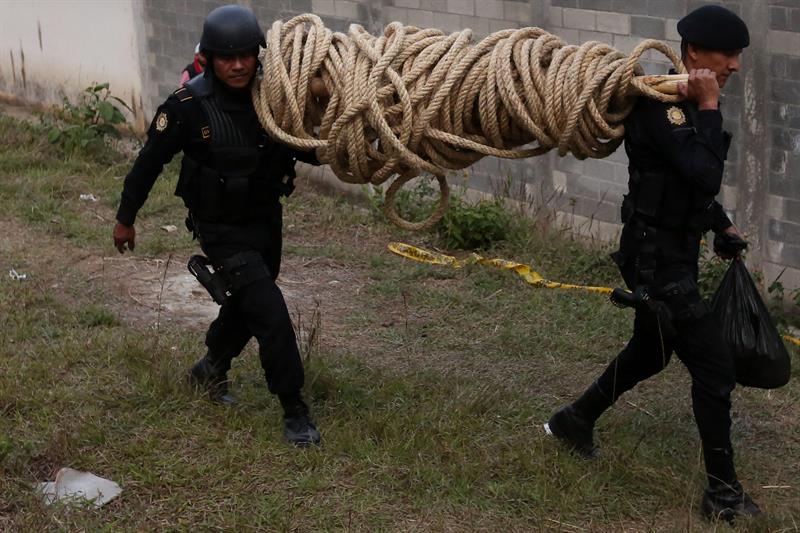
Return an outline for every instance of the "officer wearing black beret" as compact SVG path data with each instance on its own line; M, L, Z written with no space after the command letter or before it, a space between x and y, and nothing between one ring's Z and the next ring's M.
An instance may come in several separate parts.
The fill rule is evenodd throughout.
M257 75L259 47L267 44L254 14L245 7L230 4L211 11L204 22L200 48L207 60L207 70L174 92L157 110L145 143L125 181L113 236L118 251L135 248L135 218L163 167L177 152L184 152L176 191L190 211L187 223L216 271L221 276L230 294L221 306L218 318L212 322L206 336L207 354L190 370L190 380L208 388L213 402L230 403L227 374L232 362L253 336L258 341L260 358L270 392L278 396L284 409L284 437L296 445L318 444L321 436L312 422L301 392L304 382L304 372L287 306L275 281L280 269L282 236L282 197L292 193L296 160L319 164L313 154L297 151L272 141L261 127L250 96L250 87Z
M599 453L593 439L594 422L624 393L665 368L674 352L688 369L692 380L691 399L701 440L708 482L700 507L706 518L732 521L739 516L754 516L761 512L737 480L730 437L730 396L735 384L733 361L718 324L698 292L697 283L700 240L709 229L715 231L715 252L726 260L735 257L747 246L716 199L721 187L724 164L732 136L723 130L719 101L720 90L731 75L739 70L741 51L749 45L747 25L734 13L720 6L704 6L692 12L678 22L677 28L682 38L682 59L690 74L688 83L678 86L684 101L674 105L641 97L626 122L625 146L629 161L629 191L622 204L623 229L619 249L613 256L627 285L638 301L632 335L629 343L579 399L555 412L544 429L585 457L594 457Z

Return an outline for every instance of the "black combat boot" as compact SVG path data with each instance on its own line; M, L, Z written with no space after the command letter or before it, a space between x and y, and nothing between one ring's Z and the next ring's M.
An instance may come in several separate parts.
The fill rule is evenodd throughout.
M544 428L547 434L553 435L584 458L591 459L599 456L599 448L594 444L593 437L594 424L597 419L613 402L600 389L596 381L583 394L583 395L572 404L563 407L554 413Z
M760 509L743 490L740 483L738 482L733 460L733 450L729 448L713 448L704 446L703 451L705 465L709 483L709 487L705 492L701 501L701 512L706 519L713 520L722 520L733 523L737 517L753 517L761 514Z
M279 398L284 410L284 438L290 443L298 447L302 447L319 444L321 440L321 436L315 425L311 420L308 407L303 400L300 392L289 395L280 395Z
M731 524L738 518L752 518L761 514L760 508L744 491L740 483L736 481L731 484L719 484L710 486L704 493L701 503L701 514L710 521L723 520Z
M206 389L212 402L219 405L231 405L235 403L235 399L229 394L227 373L219 368L212 358L207 354L196 363L190 370L188 374L188 380L193 386Z

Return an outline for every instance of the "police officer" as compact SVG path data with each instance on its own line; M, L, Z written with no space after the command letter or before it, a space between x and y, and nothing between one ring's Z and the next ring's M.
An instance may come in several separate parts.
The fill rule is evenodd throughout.
M318 164L313 154L300 152L271 141L259 123L249 92L257 74L259 46L266 46L264 35L253 13L243 6L229 5L212 10L204 22L200 48L207 61L206 71L174 92L157 110L146 141L125 181L113 236L118 251L135 248L134 220L159 174L177 152L184 152L176 193L190 210L187 225L231 292L206 334L207 354L188 372L192 382L208 387L213 402L231 403L226 377L233 358L239 355L252 336L257 339L261 363L270 393L277 394L284 409L284 437L295 445L317 444L321 436L309 416L309 410L301 395L305 376L289 314L281 292L275 282L280 269L282 236L282 205L279 198L292 193L295 160Z
M733 521L736 516L754 516L761 512L737 481L730 438L730 396L735 384L733 361L718 324L698 292L697 283L700 239L710 229L715 232L715 251L726 260L738 255L747 246L715 198L720 191L725 161L731 137L723 129L718 97L729 76L739 70L741 50L750 44L746 24L733 12L718 6L704 6L692 12L678 22L684 64L690 72L688 83L678 86L684 100L678 105L640 98L626 122L625 146L629 161L629 189L622 206L623 227L619 251L612 255L637 303L632 339L594 383L573 403L556 411L544 428L581 455L591 458L599 454L592 437L595 421L619 396L666 367L674 351L690 372L692 383L691 392L694 415L700 434L709 485L701 500L701 511L707 518Z

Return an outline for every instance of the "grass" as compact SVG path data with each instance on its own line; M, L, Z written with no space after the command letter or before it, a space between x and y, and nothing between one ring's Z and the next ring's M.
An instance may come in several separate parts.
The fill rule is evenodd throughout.
M595 294L531 289L511 274L476 266L457 271L411 263L388 254L384 245L392 239L432 245L431 237L409 235L374 221L366 210L300 190L287 202L284 274L330 296L295 309L307 370L306 393L324 437L323 447L299 451L282 443L279 404L267 393L253 345L235 362L231 377L239 403L231 409L214 406L182 383L183 372L201 353L204 323L190 329L163 322L158 329L123 317L126 303L76 265L84 255L109 253L111 223L127 160L64 159L40 141L37 130L0 117L0 179L1 223L21 225L26 234L0 243L0 267L32 273L26 282L0 275L0 306L5 327L0 329L0 531L66 530L109 531L169 530L292 531L728 531L702 522L695 509L704 484L698 442L689 404L689 377L678 362L624 397L601 421L597 430L604 457L592 464L572 456L543 435L540 423L589 383L626 341L632 317ZM800 435L798 361L794 352L794 381L774 392L738 388L734 394L734 440L741 480L770 514L766 519L739 527L738 531L793 531L800 520ZM488 254L531 263L546 277L575 283L620 284L603 247L588 248L563 236L523 233ZM121 483L123 496L98 511L42 505L30 485L51 478L62 465L90 471ZM185 233L163 233L157 228L183 218L180 202L172 196L173 166L159 182L136 224L141 238L136 254L156 258L193 249ZM29 238L44 235L63 246L63 260L46 262ZM89 191L101 199L90 206L76 198Z

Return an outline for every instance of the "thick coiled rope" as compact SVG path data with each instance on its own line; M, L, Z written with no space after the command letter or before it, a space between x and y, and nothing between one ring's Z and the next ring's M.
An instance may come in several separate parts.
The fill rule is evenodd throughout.
M580 159L605 157L615 151L624 136L623 122L639 94L662 101L677 101L676 97L659 93L635 77L644 73L636 61L650 48L665 54L680 72L686 72L677 54L662 41L646 40L627 56L604 43L592 41L576 47L537 27L497 31L474 45L470 29L447 35L436 29L422 29L393 22L376 38L354 23L347 34L330 32L316 15L305 13L286 22L276 21L268 32L267 46L260 55L264 77L253 87L253 99L260 121L270 135L297 149L314 150L343 182L379 185L396 176L386 192L385 213L396 224L409 230L433 226L446 210L449 191L445 177L449 170L463 169L487 155L505 158L528 158L557 148L560 156L569 153ZM436 211L422 223L403 220L394 209L395 193L410 179L426 171L437 178L442 194ZM309 85L314 76L320 76L330 98L322 102L311 94Z

